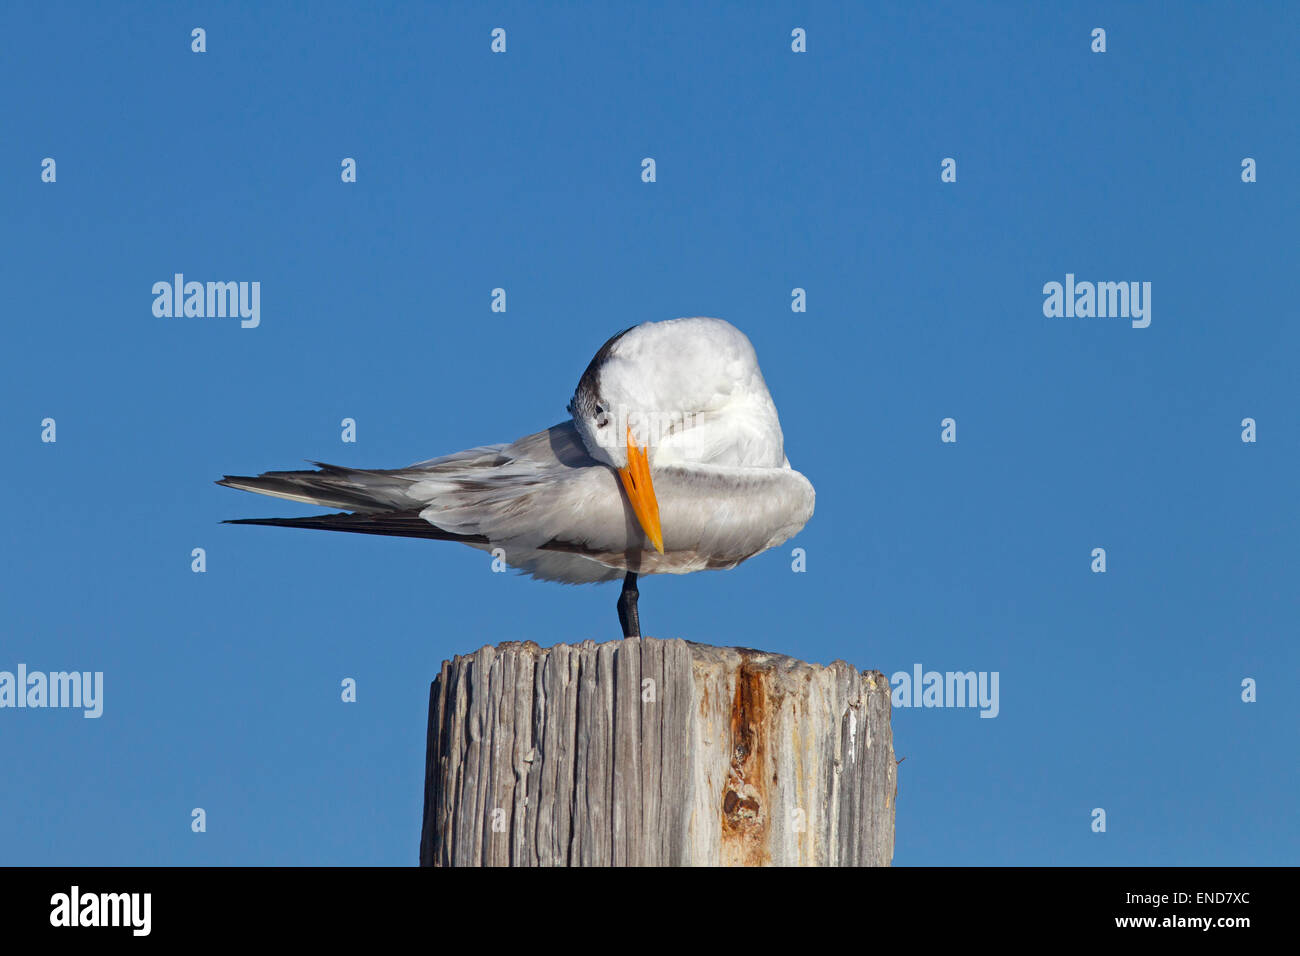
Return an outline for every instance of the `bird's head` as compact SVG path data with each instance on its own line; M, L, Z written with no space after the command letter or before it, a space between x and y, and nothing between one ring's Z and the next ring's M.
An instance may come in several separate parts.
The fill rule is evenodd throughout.
M641 525L656 548L662 551L657 505L650 474L652 466L706 461L717 456L718 448L738 435L743 439L756 414L770 418L777 432L777 463L781 462L779 427L749 339L731 324L715 318L683 318L639 325L613 336L598 350L582 376L568 409L586 448L593 457L618 471Z

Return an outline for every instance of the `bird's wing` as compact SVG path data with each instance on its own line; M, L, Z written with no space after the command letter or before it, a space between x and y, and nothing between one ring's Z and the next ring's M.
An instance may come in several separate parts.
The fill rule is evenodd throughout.
M520 439L514 443L482 446L423 461L398 469L358 469L312 461L319 471L274 471L255 476L225 476L216 484L279 498L330 507L336 507L363 514L418 510L427 502L409 493L413 484L425 479L451 481L471 475L484 473L524 455L539 454L548 458L546 449L554 447L548 456L553 461L577 461L579 451L589 464L596 464L586 454L574 428L562 425Z
M661 554L650 547L613 469L589 458L582 450L582 464L566 463L534 447L516 443L509 462L476 473L427 477L413 484L411 494L429 501L419 514L433 525L461 535L482 537L503 548L510 564L530 570L542 566L543 552L569 552L610 568L645 573L684 573L697 570L728 568L793 536L812 515L815 491L805 477L792 469L699 465L656 469L653 480L661 518L665 553Z
M464 541L468 543L510 542L522 547L550 547L563 552L580 552L583 535L589 533L601 547L626 537L621 495L615 472L591 458L570 421L508 444L484 446L394 469L359 469L314 462L319 470L276 471L254 476L224 476L217 484L292 501L344 509L351 514L291 518L245 519L232 523L265 524ZM599 532L600 523L618 524L618 535L612 537ZM551 541L567 529L575 533L562 540Z
M648 544L613 469L591 458L571 421L504 445L479 448L393 470L364 470L322 465L320 471L272 472L254 477L227 476L218 484L287 499L345 509L353 513L299 518L245 519L239 522L460 541L479 548L503 548L509 565L547 579L570 581L607 580L626 570L660 574L729 567L793 535L811 516L814 492L802 475L788 468L670 467L654 474L667 553L659 555Z

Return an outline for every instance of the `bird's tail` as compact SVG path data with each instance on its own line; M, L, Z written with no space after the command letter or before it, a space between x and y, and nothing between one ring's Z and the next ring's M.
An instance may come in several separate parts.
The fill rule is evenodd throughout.
M313 462L320 471L274 471L255 476L225 476L216 484L279 498L366 514L410 510L419 504L406 494L414 477L404 477L401 471L364 470Z
M422 503L406 493L413 482L428 476L428 466L394 470L364 470L313 462L320 471L276 471L254 476L225 476L216 484L302 503L345 509L350 512L295 518L258 518L230 520L222 523L291 527L455 541L471 544L487 544L487 538L477 535L458 534L436 527L420 516Z
M448 532L433 525L421 517L418 511L406 512L387 512L379 514L354 514L342 513L295 518L273 518L231 519L222 523L313 529L453 541L474 545L487 545L487 537Z

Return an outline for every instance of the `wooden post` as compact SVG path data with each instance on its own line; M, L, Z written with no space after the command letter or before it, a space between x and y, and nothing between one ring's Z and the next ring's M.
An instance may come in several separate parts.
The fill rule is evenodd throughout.
M653 866L658 865L889 865L893 852L896 770L890 723L890 686L883 675L838 661L825 667L755 650L647 638L541 648L533 642L500 644L446 662L431 686L421 865Z

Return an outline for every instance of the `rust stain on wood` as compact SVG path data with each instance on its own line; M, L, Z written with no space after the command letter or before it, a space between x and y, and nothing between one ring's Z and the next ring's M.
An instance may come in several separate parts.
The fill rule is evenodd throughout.
M766 836L768 799L765 737L768 718L768 697L762 672L745 661L738 671L730 718L732 751L730 766L721 809L722 815L721 851L724 864L758 866L769 862ZM774 772L770 779L777 781Z

